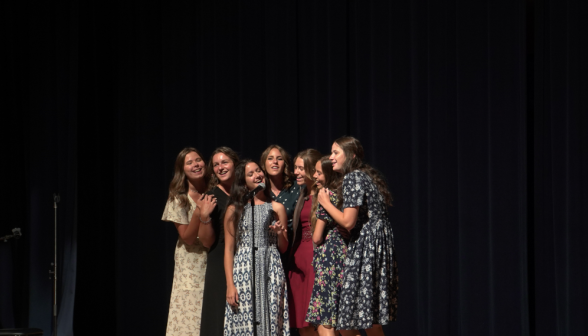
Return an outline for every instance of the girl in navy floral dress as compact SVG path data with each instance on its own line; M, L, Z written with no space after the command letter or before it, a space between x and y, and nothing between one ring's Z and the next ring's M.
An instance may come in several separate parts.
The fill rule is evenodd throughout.
M327 335L334 336L337 325L337 316L339 297L343 284L343 277L344 263L347 251L347 246L341 231L347 232L339 226L317 202L313 202L313 215L311 220L313 228L313 241L316 245L314 252L313 264L315 271L315 281L305 321L317 326L317 330L320 336ZM332 164L328 156L324 156L316 164L314 178L318 190L329 187L335 189L340 176L332 170ZM329 191L330 202L336 205L338 201L334 192Z
M358 329L365 329L368 335L384 335L381 325L396 320L398 275L395 258L393 233L387 214L387 206L391 205L391 196L384 181L376 170L363 162L363 148L360 142L352 137L342 137L333 143L330 157L334 170L344 174L343 181L337 189L337 195L341 196L339 201L342 211L332 204L329 195L329 190L325 188L319 192L318 201L336 222L352 232L348 248L343 279L343 286L338 305L337 327L344 336L359 335Z

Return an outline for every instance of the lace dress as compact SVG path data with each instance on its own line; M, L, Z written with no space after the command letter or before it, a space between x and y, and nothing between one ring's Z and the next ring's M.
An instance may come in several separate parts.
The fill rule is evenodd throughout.
M255 205L255 229L256 265L255 279L256 287L256 320L261 323L257 326L257 335L289 335L289 325L287 291L286 281L280 258L280 254L277 247L278 236L268 228L274 221L274 213L271 203L266 203L259 205ZM251 281L252 277L252 254L251 235L252 231L251 216L251 207L248 203L244 209L238 228L236 253L234 257L233 272L233 280L238 293L239 305L235 308L226 303L224 335L253 336L253 309Z
M207 253L208 249L197 239L193 245L188 245L179 237L176 245L174 274L166 334L168 336L182 336L187 335L196 336L200 335L201 314L204 284L207 262ZM184 225L188 225L192 216L193 212L196 207L196 203L188 196L191 206L190 211L187 211L179 206L179 201L177 200L167 202L162 218L163 221L167 221Z
M363 172L357 170L345 175L343 183L343 209L351 207L359 207L358 218L349 243L345 264L343 284L339 305L338 329L342 330L371 328L373 324L385 324L396 319L398 280L398 273L395 260L393 232L387 214L387 209L383 197L369 176Z

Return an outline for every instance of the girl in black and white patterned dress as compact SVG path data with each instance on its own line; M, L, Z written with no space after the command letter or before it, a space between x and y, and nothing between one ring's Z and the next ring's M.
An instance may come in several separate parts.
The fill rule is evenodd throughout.
M289 336L289 322L286 278L281 264L280 253L285 251L288 245L287 234L287 217L284 205L271 200L269 184L254 196L254 222L251 221L252 206L243 199L245 194L255 189L262 183L267 183L263 172L255 162L244 160L235 169L235 180L231 190L230 204L227 209L224 221L225 239L225 271L227 284L224 329L224 336L254 336L254 323L257 321L257 335ZM252 241L253 235L255 239L255 277L253 277L252 252L253 246ZM255 297L252 292L252 281L255 281Z
M391 196L384 181L376 170L363 162L363 148L360 142L352 137L343 137L335 141L332 146L332 153L330 157L334 170L343 174L344 178L336 193L340 195L339 204L342 211L332 204L329 198L329 191L326 187L319 193L318 201L334 220L351 232L345 264L343 286L338 307L338 328L343 336L359 335L358 329L365 329L368 335L384 335L381 325L396 320L398 276L395 258L393 233L387 214L387 206L391 205Z

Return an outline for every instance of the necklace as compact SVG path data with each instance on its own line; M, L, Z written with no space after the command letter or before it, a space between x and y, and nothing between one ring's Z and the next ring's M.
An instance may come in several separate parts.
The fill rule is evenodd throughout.
M192 188L189 188L189 190L198 195L201 193L197 191L199 190L197 190Z

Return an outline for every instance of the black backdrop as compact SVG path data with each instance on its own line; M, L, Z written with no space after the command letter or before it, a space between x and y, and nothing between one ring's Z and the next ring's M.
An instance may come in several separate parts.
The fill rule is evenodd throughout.
M588 81L586 28L587 4L582 1L464 1L201 1L99 1L41 3L26 1L1 5L8 49L3 74L8 86L3 104L2 140L5 146L6 190L1 194L8 211L0 236L19 224L25 236L17 243L2 243L1 321L3 327L31 325L51 329L51 284L46 275L52 258L53 192L60 192L60 335L164 334L173 272L173 250L177 234L172 225L160 222L176 153L184 146L194 145L208 155L216 146L229 145L245 157L256 158L267 145L278 142L293 154L311 146L327 154L333 139L345 134L357 136L365 145L367 160L385 174L396 201L390 211L396 242L401 275L399 320L385 328L388 335L586 335L588 314L586 224L588 148Z

